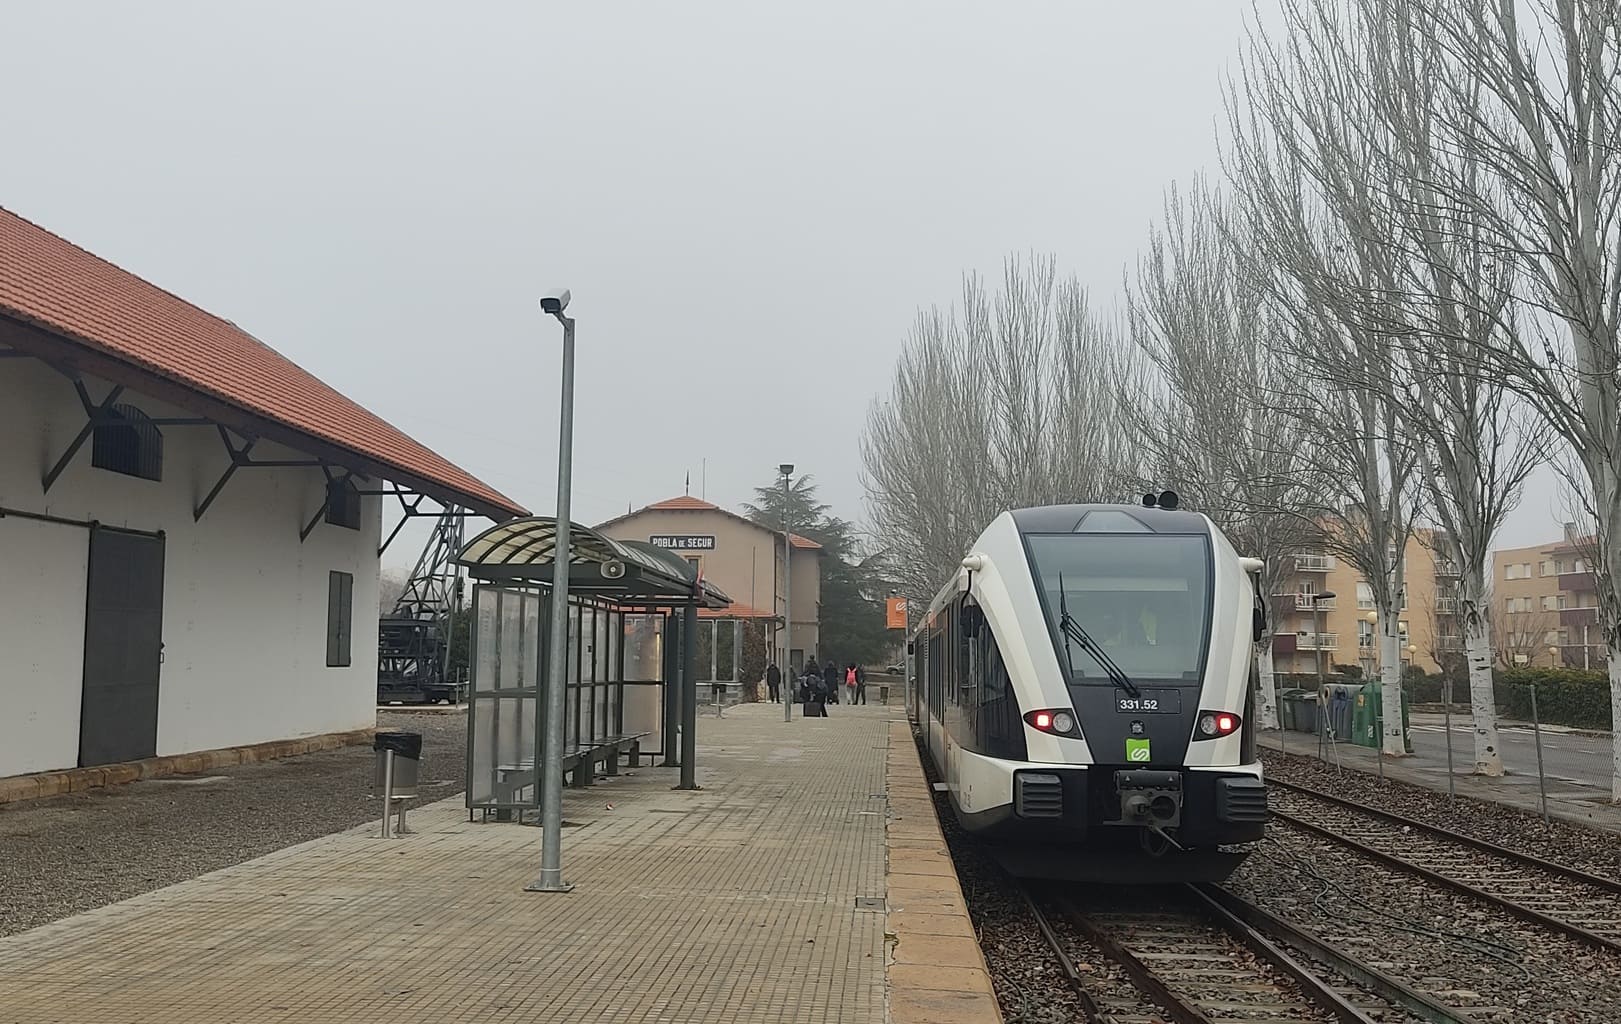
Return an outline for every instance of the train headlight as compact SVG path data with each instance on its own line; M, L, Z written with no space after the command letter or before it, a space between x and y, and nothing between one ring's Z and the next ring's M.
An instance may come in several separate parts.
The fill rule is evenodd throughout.
M1029 712L1024 715L1024 721L1033 728L1044 733L1061 736L1078 736L1077 722L1073 711L1069 709L1042 709Z
M1220 738L1231 734L1239 728L1242 722L1239 716L1229 712L1201 711L1198 720L1198 739Z

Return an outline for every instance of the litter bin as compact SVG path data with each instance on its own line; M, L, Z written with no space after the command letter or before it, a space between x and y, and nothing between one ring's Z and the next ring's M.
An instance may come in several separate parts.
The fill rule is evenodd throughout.
M384 794L387 753L393 751L392 795L396 797L416 796L422 745L422 734L401 731L377 732L374 738L375 769L374 780L375 792L379 795Z
M1325 706L1323 710L1326 715L1325 730L1338 740L1349 740L1354 734L1354 687L1344 684L1325 684Z
M1285 730L1295 730L1294 697L1300 691L1292 688L1285 688L1278 691L1277 700L1279 719L1281 728Z
M1382 712L1382 684L1376 681L1363 685L1356 695L1354 713L1354 743L1374 749L1382 748L1379 723ZM1405 751L1410 754L1413 750L1409 722L1409 699L1404 691L1401 701L1402 727Z
M1312 691L1304 689L1292 689L1288 699L1290 726L1293 730L1308 733L1315 733L1317 728L1317 705L1316 698Z

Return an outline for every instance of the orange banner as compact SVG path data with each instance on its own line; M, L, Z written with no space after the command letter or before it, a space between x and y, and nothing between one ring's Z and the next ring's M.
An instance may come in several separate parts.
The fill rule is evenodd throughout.
M889 597L886 604L887 618L887 628L894 629L905 629L907 625L907 606L906 599L899 597Z

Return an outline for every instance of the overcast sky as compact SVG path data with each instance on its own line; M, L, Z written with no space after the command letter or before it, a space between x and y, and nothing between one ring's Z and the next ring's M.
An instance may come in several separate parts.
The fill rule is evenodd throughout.
M1206 0L1141 3L621 3L149 3L9 6L0 74L0 204L231 320L526 506L549 513L554 499L559 327L539 314L535 299L553 283L570 286L579 323L574 518L590 523L684 490L734 507L785 460L814 475L839 514L863 518L857 444L868 400L887 387L892 364L918 307L955 300L964 268L996 272L1009 251L1051 251L1107 301L1142 242L1166 184L1216 167L1221 76L1236 58L1248 3ZM1556 501L1530 497L1503 540L1518 545L1552 536ZM403 541L388 561L409 561L416 552Z

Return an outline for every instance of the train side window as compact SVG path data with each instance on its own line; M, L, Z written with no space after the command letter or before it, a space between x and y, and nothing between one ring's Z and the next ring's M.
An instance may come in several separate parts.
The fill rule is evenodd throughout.
M981 687L980 698L982 704L1006 697L1008 679L1005 664L1002 659L994 637L989 629L982 631L979 642L980 683Z

